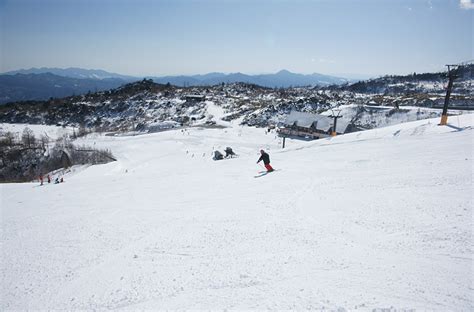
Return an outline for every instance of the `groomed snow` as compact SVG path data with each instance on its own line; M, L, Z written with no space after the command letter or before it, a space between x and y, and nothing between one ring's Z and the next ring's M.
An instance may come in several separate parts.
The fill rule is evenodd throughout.
M0 308L4 310L33 309L124 309L340 309L369 311L379 308L468 311L473 310L473 148L473 115L450 117L448 126L437 126L439 119L425 120L310 142L287 140L287 149L281 150L279 138L260 129L237 127L222 129L189 128L132 137L89 136L80 140L86 144L110 148L119 161L86 169L66 176L64 184L39 186L35 183L1 185L2 294ZM262 168L255 164L260 147L268 150L277 172L254 178ZM210 159L213 148L221 150L230 145L241 157L215 162Z

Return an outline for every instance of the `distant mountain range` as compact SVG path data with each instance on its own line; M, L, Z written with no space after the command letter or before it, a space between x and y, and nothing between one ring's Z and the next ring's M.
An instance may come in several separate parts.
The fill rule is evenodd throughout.
M113 73L102 70L98 70L75 68L42 68L23 69L0 74L0 104L14 101L43 100L53 97L62 97L115 88L127 83L143 79L144 77L135 77ZM315 73L308 75L293 73L286 70L282 70L274 74L248 75L240 73L225 74L221 73L210 73L203 75L155 77L145 77L153 80L157 83L165 84L169 83L178 86L208 86L227 83L243 82L273 88L297 86L322 86L343 84L350 80L343 78Z
M228 74L215 72L202 75L184 75L159 77L157 76L148 76L144 78L152 79L157 83L168 83L179 86L217 85L215 84L241 82L255 84L267 87L313 86L320 85L342 84L349 81L348 79L329 75L325 75L316 73L307 75L294 73L287 70L282 70L274 74L249 75L241 73L232 73ZM58 76L81 79L99 79L99 80L112 78L121 79L127 82L139 80L145 77L137 77L112 73L102 70L74 68L51 68L43 67L39 68L23 69L4 73L1 75L30 74L39 74L50 73Z
M0 75L0 104L16 101L39 100L45 100L51 98L59 98L74 95L84 94L89 92L93 92L107 90L119 87L127 82L122 79L115 78L93 79L88 78L82 79L59 76L49 73L41 73L39 74L28 74Z
M128 81L135 81L141 78L113 73L98 69L90 69L74 68L74 67L62 69L63 68L55 68L41 67L43 68L19 69L21 70L12 71L1 74L1 75L30 74L39 74L50 73L59 76L72 78L83 79L106 79L113 78L120 79Z
M229 74L219 73L211 73L204 75L180 76L152 77L147 77L154 80L155 82L164 84L168 83L179 86L217 85L215 84L241 82L254 84L266 87L282 87L284 88L294 86L320 86L345 83L349 81L348 79L315 73L308 75L293 73L286 70L282 70L274 74L247 75L240 73L233 73Z

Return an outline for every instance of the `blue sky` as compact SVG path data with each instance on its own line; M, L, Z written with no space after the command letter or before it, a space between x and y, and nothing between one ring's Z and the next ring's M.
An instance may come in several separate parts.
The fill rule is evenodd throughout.
M200 1L104 0L0 0L0 72L33 67L77 67L99 69L131 75L152 75L201 74L211 72L269 73L284 69L300 73L349 74L381 75L444 70L444 65L473 59L473 0L374 0L256 1L204 0Z

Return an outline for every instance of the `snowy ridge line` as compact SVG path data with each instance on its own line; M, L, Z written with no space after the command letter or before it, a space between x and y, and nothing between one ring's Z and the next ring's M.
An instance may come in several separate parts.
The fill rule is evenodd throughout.
M228 126L229 122L238 121L244 125L264 127L280 124L291 110L304 112L328 114L331 109L343 109L343 120L353 123L354 129L368 129L403 122L436 117L442 111L431 109L443 104L445 95L414 87L413 80L418 81L417 77L408 77L409 81L403 82L404 87L396 86L393 93L386 93L386 88L375 85L374 89L370 86L371 82L356 83L353 89L348 86L321 88L292 88L281 90L263 88L243 83L187 88L156 84L149 79L128 84L113 90L46 101L36 105L14 103L0 106L0 121L22 123L46 123L58 125L83 126L101 131L128 132L138 131L147 132L157 131L168 123L186 126L198 125L217 126ZM452 97L452 107L459 109L472 107L472 98L468 91L468 85L472 82L471 78L457 88L464 93ZM381 80L393 81L400 77L388 77Z

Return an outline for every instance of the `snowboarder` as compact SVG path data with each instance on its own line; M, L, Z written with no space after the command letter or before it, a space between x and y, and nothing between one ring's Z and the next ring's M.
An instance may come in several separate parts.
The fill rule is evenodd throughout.
M271 172L274 171L274 170L270 164L270 158L268 154L262 149L263 150L260 150L261 155L257 162L257 164L261 161L263 160L265 167L267 170L267 172Z

